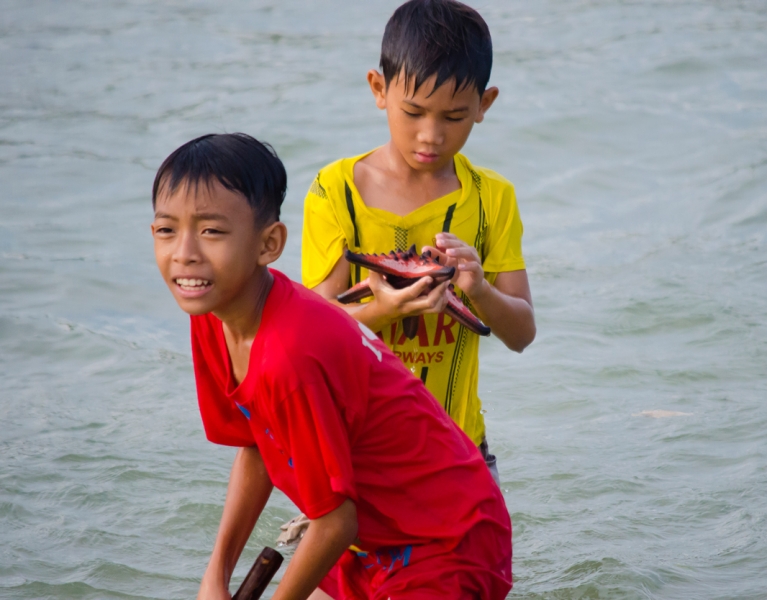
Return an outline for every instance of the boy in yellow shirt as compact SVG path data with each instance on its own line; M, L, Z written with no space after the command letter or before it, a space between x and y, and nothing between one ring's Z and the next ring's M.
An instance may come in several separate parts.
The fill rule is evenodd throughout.
M370 302L345 307L356 319L374 330L428 388L456 422L480 448L497 481L495 458L488 450L478 388L478 337L440 310L445 307L447 282L429 291L430 278L425 278L405 289L395 290L379 275L349 264L343 257L344 248L363 253L385 253L415 245L419 251L429 250L457 269L454 283L460 296L509 348L520 353L536 336L532 301L521 248L522 226L512 184L493 171L472 165L460 152L475 123L480 123L499 94L498 87L487 87L492 63L492 43L487 25L475 10L454 0L411 0L397 9L385 28L380 63L382 71L370 70L366 76L378 108L387 112L391 138L386 144L363 155L334 162L319 172L305 200L302 246L302 283L330 300L369 275L374 296ZM402 318L419 316L419 329L413 340L403 334Z

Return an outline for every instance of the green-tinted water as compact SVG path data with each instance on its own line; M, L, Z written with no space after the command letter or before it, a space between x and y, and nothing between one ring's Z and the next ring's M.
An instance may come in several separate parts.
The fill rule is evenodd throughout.
M525 249L537 311L539 338L521 357L503 350L497 340L483 341L481 389L515 535L515 598L767 598L767 443L767 301L765 240L767 206L767 9L763 2L480 2L494 37L496 57L492 80L503 94L465 149L474 162L497 170L515 182L526 228ZM155 167L178 144L202 133L242 130L272 142L286 163L291 183L284 216L292 234L280 268L298 278L302 197L318 167L336 158L360 153L386 140L386 124L365 87L365 71L376 66L383 25L397 2L29 2L6 0L0 12L0 515L0 598L193 598L216 531L233 451L205 443L196 407L185 320L156 274L151 250L149 190ZM276 496L244 555L240 577L261 546L275 542L276 527L294 512L288 500ZM654 409L691 414L660 419L640 414Z

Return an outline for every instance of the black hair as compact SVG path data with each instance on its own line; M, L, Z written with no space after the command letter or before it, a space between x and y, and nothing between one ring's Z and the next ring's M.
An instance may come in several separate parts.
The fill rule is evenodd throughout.
M257 221L268 222L279 219L281 205L285 197L287 185L287 176L284 166L271 146L243 133L226 134L208 134L187 142L168 156L157 171L152 189L152 204L154 209L160 187L171 193L183 182L190 184L208 183L215 177L226 189L242 194L253 210Z
M383 37L380 63L387 87L392 80L404 73L406 92L414 77L414 94L427 79L436 74L435 90L451 78L455 78L455 92L474 85L481 97L489 80L492 64L492 42L487 24L477 11L457 0L410 0L398 8L387 23Z

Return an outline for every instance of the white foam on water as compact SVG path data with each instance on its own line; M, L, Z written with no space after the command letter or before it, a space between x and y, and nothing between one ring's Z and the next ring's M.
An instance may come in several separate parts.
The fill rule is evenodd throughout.
M676 411L664 410L647 410L632 414L632 416L637 417L641 416L659 419L664 418L686 416L692 416L694 413Z

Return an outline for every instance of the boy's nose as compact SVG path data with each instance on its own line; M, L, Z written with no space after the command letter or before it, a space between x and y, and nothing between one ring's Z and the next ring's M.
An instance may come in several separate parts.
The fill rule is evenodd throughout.
M196 236L190 232L180 234L174 253L174 260L181 264L192 264L200 261L199 248L197 244Z
M444 135L441 126L435 121L430 119L426 119L423 124L418 133L418 141L421 143L438 146L444 142Z

